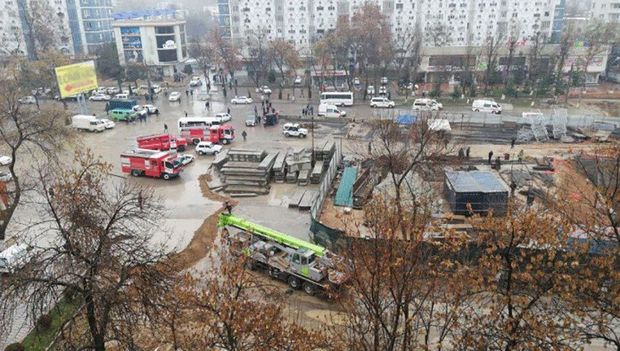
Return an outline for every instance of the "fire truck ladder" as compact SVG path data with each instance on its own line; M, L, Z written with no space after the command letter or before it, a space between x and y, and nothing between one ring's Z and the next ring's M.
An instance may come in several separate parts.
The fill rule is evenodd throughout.
M230 214L223 213L219 215L218 226L220 227L231 226L251 233L287 246L297 249L303 248L312 251L317 256L321 257L325 254L326 249L322 247L294 237L248 221Z

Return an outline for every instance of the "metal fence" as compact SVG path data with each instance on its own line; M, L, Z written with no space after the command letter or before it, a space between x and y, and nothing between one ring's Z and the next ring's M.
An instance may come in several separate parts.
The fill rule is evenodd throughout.
M316 219L320 213L325 199L329 192L338 170L338 166L342 160L342 143L337 140L334 154L330 162L327 170L324 175L323 179L320 184L319 190L319 194L310 210L311 219Z

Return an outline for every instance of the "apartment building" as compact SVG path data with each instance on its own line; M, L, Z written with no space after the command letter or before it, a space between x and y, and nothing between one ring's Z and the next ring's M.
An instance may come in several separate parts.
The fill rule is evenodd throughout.
M335 29L339 17L351 18L357 9L367 2L376 3L388 19L395 37L399 35L403 36L413 32L422 33L424 47L440 46L444 47L483 46L489 37L517 38L524 43L539 31L548 38L556 31L561 30L564 0L359 0L218 0L220 28L230 34L231 38L241 45L259 33L269 40L280 38L290 41L303 53L308 53L313 41L328 31ZM555 14L561 10L561 17Z
M93 55L105 44L113 42L113 31L112 24L113 20L112 11L113 5L112 0L66 0L72 37L73 37L74 50L76 54Z
M606 22L620 22L620 0L592 0L591 15L592 18L602 20Z

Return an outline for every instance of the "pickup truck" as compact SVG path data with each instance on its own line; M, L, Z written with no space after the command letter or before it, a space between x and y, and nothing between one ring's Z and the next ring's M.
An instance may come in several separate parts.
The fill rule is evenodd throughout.
M308 130L304 128L301 128L299 124L286 123L283 127L283 134L287 137L296 137L303 138L307 136L308 132Z

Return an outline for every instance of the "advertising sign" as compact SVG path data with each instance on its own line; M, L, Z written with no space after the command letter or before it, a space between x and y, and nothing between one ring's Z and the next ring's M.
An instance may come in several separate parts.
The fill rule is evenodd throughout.
M98 87L94 61L87 61L80 63L57 67L55 69L58 84L61 97L65 98L96 89Z

